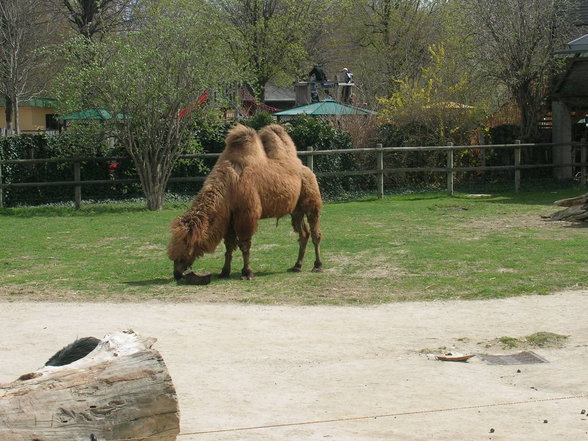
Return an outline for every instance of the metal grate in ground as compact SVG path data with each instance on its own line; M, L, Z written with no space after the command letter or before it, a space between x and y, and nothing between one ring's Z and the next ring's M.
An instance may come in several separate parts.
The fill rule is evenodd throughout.
M482 359L487 363L493 365L512 365L531 364L548 363L549 361L531 351L526 351L518 353L507 355L497 355L475 354Z

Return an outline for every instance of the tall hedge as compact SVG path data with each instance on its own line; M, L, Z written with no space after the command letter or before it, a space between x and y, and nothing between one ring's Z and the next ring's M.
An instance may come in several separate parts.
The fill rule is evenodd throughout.
M113 180L112 184L86 184L82 186L82 197L86 200L96 200L119 199L142 197L143 193L138 183L117 184L114 180L129 179L138 179L132 160L128 159L125 151L115 146L108 140L89 130L69 130L53 136L39 135L25 135L0 138L0 160L88 157L105 158L101 160L85 161L81 163L81 176L83 181L96 180ZM35 182L74 181L74 167L72 162L57 163L7 164L1 166L3 184ZM74 196L74 186L40 186L4 188L3 197L5 206L31 205L72 201ZM206 174L209 168L201 159L185 159L179 161L174 168L173 176L196 176ZM202 138L195 137L186 148L186 153L202 153L202 143L208 143L218 128L204 130ZM198 190L200 183L170 183L167 191L192 195ZM220 136L223 140L226 129L222 128ZM113 162L112 157L120 158Z

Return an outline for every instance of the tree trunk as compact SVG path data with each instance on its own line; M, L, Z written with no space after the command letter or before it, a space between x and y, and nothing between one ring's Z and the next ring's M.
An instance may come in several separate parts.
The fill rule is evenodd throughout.
M158 211L163 209L164 192L155 190L153 190L148 193L146 191L147 208L151 211Z
M143 190L147 203L147 208L151 211L158 211L163 209L163 203L166 185L163 181L163 177L160 169L153 170L153 167L144 167L143 171L139 173Z
M0 440L5 441L71 441L148 439L152 441L175 441L179 431L179 419L176 394L173 384L161 355L151 347L156 339L139 337L130 330L106 335L94 350L84 357L65 366L46 366L33 373L23 375L12 383L0 385Z
M521 118L520 137L523 142L529 142L534 141L537 133L536 114L537 110L536 101L529 89L531 86L527 83L523 83L513 90L513 94L518 107L520 111Z
M19 101L18 96L14 95L13 94L12 100L11 98L13 109L14 123L13 127L15 135L16 134L20 134L20 124L19 117L20 119L19 108Z
M5 110L5 117L7 133L9 135L12 130L12 120L13 110L12 101L8 95L6 95L5 98L6 105Z

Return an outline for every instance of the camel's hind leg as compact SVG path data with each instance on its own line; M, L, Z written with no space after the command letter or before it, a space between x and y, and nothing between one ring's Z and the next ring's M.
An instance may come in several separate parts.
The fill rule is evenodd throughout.
M239 240L238 245L242 253L243 259L243 267L241 273L241 280L253 280L255 277L252 269L250 265L250 250L252 242L250 238L245 240Z
M294 266L287 271L294 272L300 272L302 267L304 257L308 240L310 236L309 228L304 218L304 214L301 210L297 210L292 213L291 218L292 224L294 231L298 233L299 237L299 252L297 260Z
M226 248L224 265L218 278L230 278L232 258L233 253L237 247L237 240L235 232L231 224L224 238L225 250Z

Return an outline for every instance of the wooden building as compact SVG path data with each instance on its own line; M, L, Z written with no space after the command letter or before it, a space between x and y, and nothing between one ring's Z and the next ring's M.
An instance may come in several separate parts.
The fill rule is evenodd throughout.
M555 81L551 95L553 142L566 144L574 141L573 130L577 123L588 115L588 34L568 43L566 49L557 52L561 55L567 57L565 69ZM573 162L573 149L569 144L554 148L554 164L568 164ZM556 169L556 177L562 179L571 178L573 173L571 166Z
M19 106L19 124L21 133L39 133L50 132L59 130L59 122L56 113L56 100L45 98L38 98L21 102ZM5 113L5 101L0 99L0 135L7 135L7 129ZM12 117L14 121L14 113Z

